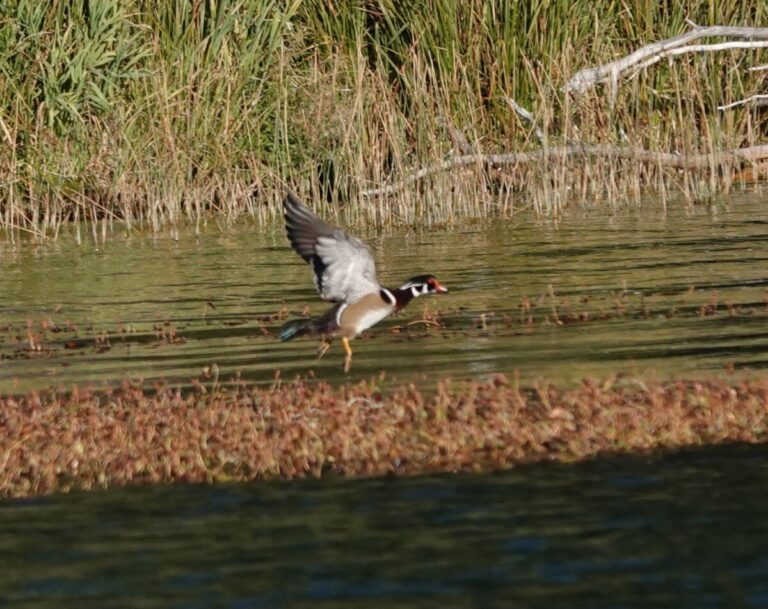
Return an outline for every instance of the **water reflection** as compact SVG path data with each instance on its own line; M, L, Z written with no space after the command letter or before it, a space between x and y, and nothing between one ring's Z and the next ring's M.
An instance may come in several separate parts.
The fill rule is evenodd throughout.
M768 447L705 448L664 457L606 459L582 465L539 465L497 475L260 484L233 486L131 489L6 503L0 509L0 546L5 562L0 574L0 598L18 607L310 607L421 607L442 604L453 607L641 607L764 606L768 598L768 525L764 517L764 500L768 485Z
M722 370L723 366L765 367L768 339L764 330L768 306L768 238L763 195L748 192L733 195L726 206L694 211L677 209L665 214L653 213L653 205L606 214L605 210L576 212L555 223L525 219L463 229L371 237L382 280L395 285L404 278L428 270L449 286L452 293L438 302L416 301L402 316L387 321L356 343L352 375L341 373L342 354L338 344L321 362L314 359L315 342L302 340L282 344L269 335L281 322L258 320L285 308L298 315L308 303L315 313L325 308L313 292L309 271L291 251L279 227L265 234L250 228L226 235L185 236L177 242L166 238L116 237L102 247L75 246L67 241L19 250L0 244L0 392L113 380L126 377L163 378L186 384L215 362L225 380L237 372L247 379L267 383L279 369L285 378L312 373L334 381L367 377L384 370L402 380L429 378L441 373L459 376L518 371L525 383L541 377L566 383L591 375L603 376L619 371L663 376L697 370ZM439 309L444 329L391 334L391 327L420 318L424 305ZM553 302L590 316L588 323L558 324ZM50 326L39 353L27 347L27 320L33 329ZM526 297L535 311L533 325L521 324ZM714 306L715 315L699 314L705 306ZM482 329L483 314L490 330Z

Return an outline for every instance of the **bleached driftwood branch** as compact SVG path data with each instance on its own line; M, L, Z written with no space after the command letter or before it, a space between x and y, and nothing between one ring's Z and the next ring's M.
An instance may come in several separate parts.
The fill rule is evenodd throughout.
M756 103L756 105L765 105L768 101L768 94L757 94L744 99L740 100L724 105L718 106L718 110L724 110L743 105L751 103Z
M534 151L503 154L477 154L458 156L413 172L395 183L379 188L364 190L360 194L365 197L390 194L400 191L409 185L432 175L457 168L475 165L496 167L530 163L543 160L582 156L605 157L633 160L638 162L655 164L663 166L691 169L717 166L736 161L752 161L768 158L768 144L712 153L685 155L657 152L635 147L619 147L607 145L574 145L558 146Z
M547 145L547 139L544 133L536 124L535 118L532 113L520 105L512 98L506 98L507 103L515 113L532 126L535 134L540 143L545 146Z
M768 48L768 41L752 41L748 42L732 41L710 44L689 45L668 50L652 57L636 66L632 70L632 76L641 70L667 57L672 56L695 52L716 52L724 50L741 49Z
M462 154L471 154L475 152L474 148L468 141L462 131L456 128L447 119L445 126L453 143L455 149L459 151Z
M712 167L739 161L754 161L768 158L768 144L710 153L684 155L652 151L635 147L569 144L547 148L545 135L535 124L535 119L531 113L510 98L506 102L520 117L534 126L536 135L544 147L536 151L501 154L465 154L416 170L390 185L362 191L361 196L368 197L395 193L413 183L435 174L467 166L497 167L530 163L538 161L583 156L604 157L656 164L661 166L691 169ZM647 45L624 57L601 66L583 69L573 76L563 88L565 92L583 93L600 83L608 81L613 84L614 95L619 76L628 70L633 74L667 57L692 52L710 52L740 48L768 48L768 28L724 26L698 26L690 22L693 29L672 38ZM718 108L722 110L746 103L761 103L768 95L756 95ZM709 44L688 44L694 40L710 37L726 37L743 39ZM750 70L768 69L768 65L754 67Z
M768 28L739 27L731 26L697 26L691 30L669 39L649 44L615 61L596 67L585 68L574 75L563 88L564 92L584 93L602 82L616 82L621 74L629 70L635 71L653 64L670 55L688 52L713 51L731 48L760 48L768 46L764 41L768 41ZM688 45L691 41L711 37L722 37L742 39L749 42L732 41L707 45Z

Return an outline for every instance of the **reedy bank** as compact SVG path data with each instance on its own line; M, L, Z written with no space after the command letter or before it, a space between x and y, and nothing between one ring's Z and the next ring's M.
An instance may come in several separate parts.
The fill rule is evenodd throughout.
M25 231L39 238L56 235L65 222L85 223L96 238L104 238L116 226L176 229L188 222L200 227L213 219L225 224L246 216L264 224L277 216L286 183L308 198L329 203L331 217L342 208L347 223L447 223L463 218L505 215L530 206L540 213L556 213L572 201L597 200L612 204L654 189L662 198L679 191L691 203L728 189L744 168L735 164L692 169L669 168L622 158L557 158L545 162L494 169L474 165L435 176L389 196L364 198L359 193L395 180L413 168L445 160L454 154L515 152L540 148L536 128L549 144L628 145L654 151L697 154L764 143L768 124L765 112L752 105L718 110L718 106L765 91L765 71L747 71L768 61L766 50L744 50L684 57L650 67L619 87L614 98L601 86L575 100L561 88L581 68L610 61L643 44L672 36L686 29L686 17L700 24L760 25L766 22L768 6L760 0L676 3L594 0L544 2L423 0L407 4L388 0L302 1L62 0L13 0L0 7L0 224L11 236ZM510 98L532 111L536 125L528 124L510 109Z

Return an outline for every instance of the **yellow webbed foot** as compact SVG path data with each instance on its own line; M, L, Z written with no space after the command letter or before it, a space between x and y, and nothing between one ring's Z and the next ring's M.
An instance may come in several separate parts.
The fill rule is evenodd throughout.
M349 341L346 337L342 337L342 341L344 348L346 352L344 363L344 371L348 373L351 367L352 354L352 350L350 346Z

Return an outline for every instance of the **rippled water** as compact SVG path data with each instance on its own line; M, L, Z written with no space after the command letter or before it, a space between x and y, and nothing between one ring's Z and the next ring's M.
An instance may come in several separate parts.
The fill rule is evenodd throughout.
M132 236L78 247L65 240L40 246L0 244L0 392L104 382L139 376L188 383L215 362L223 382L236 373L258 382L308 373L335 381L381 373L416 382L442 373L469 378L492 372L519 373L523 383L543 378L566 384L585 376L627 372L659 377L736 368L764 369L768 361L768 222L764 195L747 192L713 206L663 212L652 204L611 214L603 210L573 212L557 222L526 219L449 231L405 232L369 238L379 261L380 278L390 284L429 270L452 289L446 297L421 301L356 342L352 373L344 376L338 345L321 361L314 360L315 341L278 342L272 335L282 320L267 319L285 305L292 314L324 310L313 292L309 272L288 246L280 228L266 234L253 230L169 239ZM127 489L0 503L0 606L48 609L55 607L434 607L768 607L768 525L764 516L768 481L768 447L721 447L646 458L611 458L580 465L544 464L493 475ZM407 323L421 318L426 302L442 327Z
M764 368L768 362L768 214L763 194L746 192L714 206L663 212L651 202L642 207L611 213L604 209L570 213L558 222L523 219L455 230L403 233L367 238L376 251L381 281L392 286L415 274L431 271L452 289L447 296L419 299L398 317L386 321L356 342L351 376L341 372L342 350L337 344L322 361L314 360L315 340L280 343L271 334L281 321L259 322L258 317L276 313L284 303L292 314L300 314L308 303L315 314L325 309L313 291L309 270L290 249L280 227L266 234L253 228L224 235L210 231L199 238L112 237L104 246L76 246L68 238L42 246L0 247L0 392L131 378L163 378L186 384L215 362L224 381L239 373L249 380L268 382L279 369L285 378L312 373L331 380L367 377L383 370L405 381L441 373L463 376L518 371L525 382L540 378L567 383L589 375L605 375L621 371L661 376L695 370L720 370L725 366ZM426 304L441 315L442 330L415 323L407 333L391 334L392 327L420 319ZM588 321L558 324L559 314L589 314ZM41 335L39 352L29 348L27 324ZM526 297L532 306L532 324L523 323L520 307ZM698 313L709 302L717 305L713 316Z
M555 607L687 607L768 607L768 521L765 517L765 499L768 492L768 447L760 446L698 450L665 457L607 459L579 465L542 464L496 475L364 480L332 480L207 487L173 487L119 490L0 504L0 553L0 604L21 608L196 607L298 608L303 607L518 607L551 609Z

